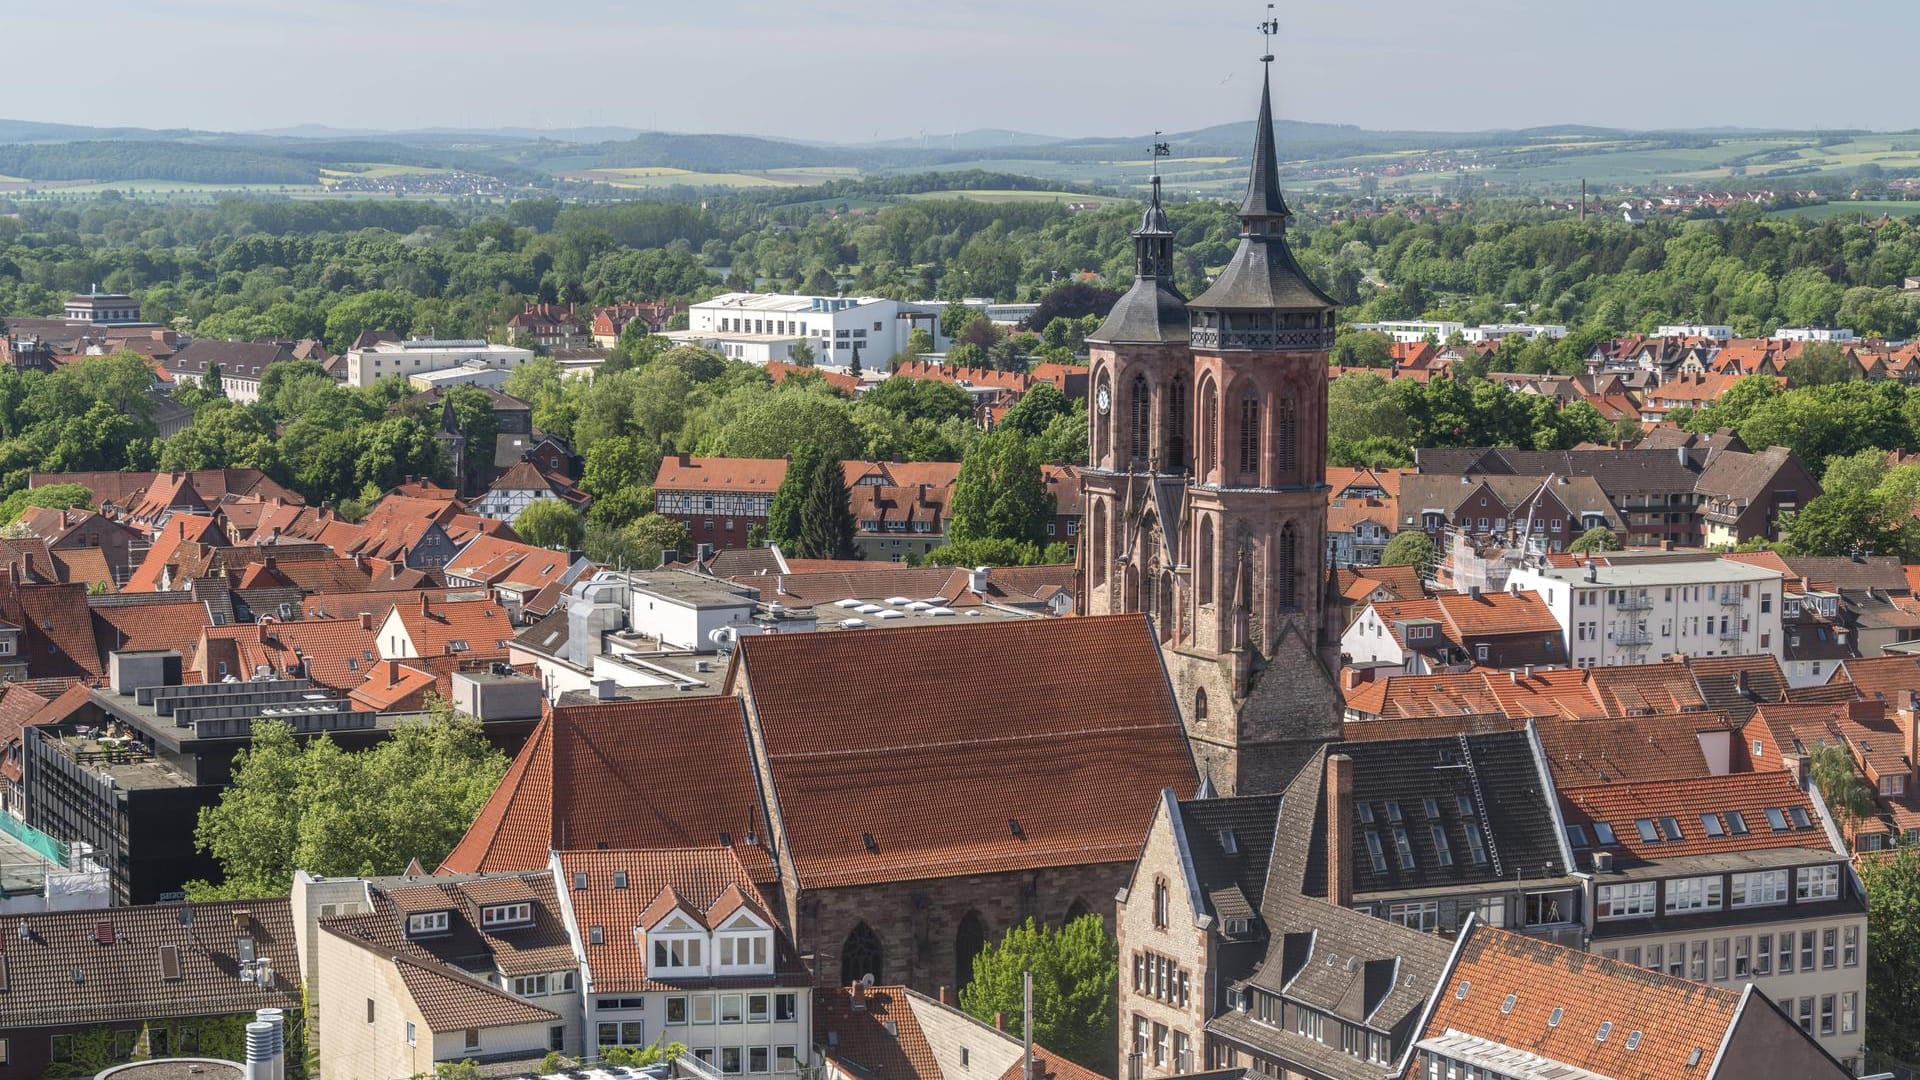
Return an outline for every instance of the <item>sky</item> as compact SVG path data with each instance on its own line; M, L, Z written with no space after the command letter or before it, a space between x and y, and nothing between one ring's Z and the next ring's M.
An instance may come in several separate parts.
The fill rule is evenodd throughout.
M742 133L849 142L993 127L1070 137L1180 131L1252 117L1258 94L1261 4L1234 0L708 0L704 3L592 0L89 0L83 21L66 5L0 0L7 36L59 57L63 40L95 61L53 76L9 80L0 96L0 118L97 125L252 130L309 124L354 128L618 126L668 131ZM1274 73L1277 116L1379 129L1464 131L1568 123L1637 128L1748 127L1914 129L1920 120L1900 52L1920 28L1920 4L1909 0L1839 0L1818 5L1771 0L1621 0L1600 6L1556 0L1345 0L1280 6Z

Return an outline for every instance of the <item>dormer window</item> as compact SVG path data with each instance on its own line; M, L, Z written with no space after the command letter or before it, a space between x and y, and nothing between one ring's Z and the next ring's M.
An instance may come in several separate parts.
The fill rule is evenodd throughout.
M449 928L449 913L445 910L410 914L407 919L407 937L412 938L430 937L447 933Z
M653 943L653 968L666 969L702 966L702 940L698 938L680 939L656 939Z
M531 904L527 902L491 905L482 908L482 927L488 929L530 925L533 921Z

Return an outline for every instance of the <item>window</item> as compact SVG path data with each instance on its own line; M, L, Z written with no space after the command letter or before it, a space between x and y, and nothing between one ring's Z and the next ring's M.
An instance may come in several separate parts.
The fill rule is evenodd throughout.
M1410 871L1416 868L1416 860L1410 844L1410 839L1404 827L1394 825L1393 834L1401 868Z
M1827 994L1820 997L1820 1035L1825 1036L1831 1036L1835 1034L1836 1005L1836 995Z
M1636 825L1641 841L1649 843L1657 843L1660 839L1659 833L1652 819L1642 818L1636 820Z
M789 992L774 994L775 1020L781 1022L790 1022L796 1019L797 1013L797 994Z
M715 1023L714 1000L713 995L693 995L690 999L692 1007L692 1023L706 1025Z
M748 1056L748 1072L753 1073L767 1073L769 1069L769 1049L764 1046L749 1047Z
M1239 467L1241 473L1257 474L1259 470L1260 426L1260 406L1257 399L1249 397L1242 400L1240 414Z
M1750 936L1743 936L1734 939L1733 960L1733 966L1732 975L1735 980L1744 980L1751 976L1751 962L1752 940Z
M1610 824L1603 822L1593 822L1592 825L1596 846L1613 846L1617 844L1617 838Z
M1415 930L1428 931L1438 930L1438 901L1396 902L1388 905L1388 920Z
M790 1074L798 1071L797 1047L793 1045L781 1045L774 1048L775 1067L778 1072L785 1074Z
M1796 872L1796 898L1800 901L1815 901L1836 899L1839 895L1840 866L1836 865L1801 868Z
M666 1024L684 1024L688 1022L688 1002L686 997L669 997L666 1001Z
M1725 938L1717 938L1712 941L1712 979L1717 982L1725 982L1728 977L1729 949L1729 940Z
M747 1017L749 1022L764 1022L768 1019L769 1011L769 995L763 993L747 995Z
M1854 1034L1858 1029L1858 991L1849 991L1840 995L1840 1034Z
M1843 937L1842 960L1843 966L1854 967L1858 965L1859 959L1859 926L1848 926L1843 929Z
M477 1050L481 1047L480 1030L475 1028L464 1029L463 1048L467 1050Z
M1787 870L1771 870L1732 875L1732 905L1736 908L1780 904L1786 902L1787 888Z
M1380 836L1377 832L1369 831L1364 834L1373 873L1384 873L1387 868Z
M736 1075L742 1072L742 1051L740 1047L721 1047L720 1052L720 1061L722 1074Z
M512 989L515 994L524 997L546 995L549 991L549 980L546 974L515 976L512 981Z
M743 1000L741 994L724 994L719 996L719 1019L721 1023L730 1024L737 1024L742 1022L742 1014Z
M1798 1007L1798 1022L1801 1028L1810 1035L1813 1033L1813 1010L1814 998L1810 997L1800 997Z
M1764 810L1770 826L1773 831L1787 831L1788 827L1783 811L1776 807L1769 807Z
M365 1001L366 1023L371 1024L375 1023L375 1000L369 997Z
M1836 961L1838 930L1833 927L1827 927L1821 931L1821 965L1823 970L1830 970L1836 966Z
M1705 939L1691 941L1688 955L1690 978L1696 982L1705 982L1707 978L1707 943Z
M1167 929L1170 924L1169 908L1170 896L1168 882L1163 878L1156 878L1154 886L1154 897L1153 920L1156 929Z
M1741 811L1729 810L1725 813L1725 818L1730 834L1736 836L1748 835L1749 830ZM1756 758L1762 756L1759 746L1760 744L1756 741L1754 754Z
M1436 823L1431 826L1431 834L1438 861L1441 866L1453 866L1453 859L1445 830L1442 825Z
M1652 915L1655 911L1656 887L1655 882L1638 882L1626 884L1600 886L1597 891L1596 919L1607 920Z
M563 1049L565 1044L565 1025L550 1025L549 1030L549 1050L557 1052Z
M443 911L412 914L407 917L407 936L414 937L445 933L448 929L448 913Z
M1752 970L1753 976L1760 977L1770 975L1772 970L1772 949L1773 937L1771 933L1759 935L1755 940L1755 949Z
M1715 910L1721 907L1722 893L1722 879L1716 876L1681 879L1667 881L1665 910L1670 913L1688 911Z
M1810 972L1816 969L1816 954L1817 938L1816 931L1809 929L1801 932L1800 939L1800 971L1805 972Z
M1794 969L1795 935L1791 930L1780 934L1778 939L1777 968L1779 974L1792 974Z
M531 904L526 902L487 906L482 909L482 927L492 927L528 923L532 921Z
M406 1045L413 1046L417 1045L417 1032L416 1025L412 1022L407 1022L405 1026Z

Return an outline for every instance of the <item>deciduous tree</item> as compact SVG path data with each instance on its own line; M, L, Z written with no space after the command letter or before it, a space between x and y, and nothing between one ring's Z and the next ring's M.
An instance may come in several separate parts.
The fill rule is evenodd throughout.
M1086 914L1056 931L1030 918L1009 930L1000 942L987 945L973 960L972 980L960 990L960 1007L976 1018L991 1024L997 1014L1005 1017L1010 1032L1025 1035L1024 974L1033 973L1033 1039L1039 1045L1101 1075L1114 1075L1117 1061L1116 998L1117 945L1098 914Z

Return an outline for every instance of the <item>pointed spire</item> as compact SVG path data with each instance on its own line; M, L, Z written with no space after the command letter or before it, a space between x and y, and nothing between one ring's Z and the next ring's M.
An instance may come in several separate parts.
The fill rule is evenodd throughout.
M1251 587L1249 569L1249 554L1243 545L1239 550L1236 562L1233 608L1233 633L1232 650L1243 651L1250 645Z
M1274 138L1270 82L1270 56L1263 58L1263 85L1248 190L1238 214L1245 222L1257 219L1279 218L1283 221L1292 215L1281 193L1278 177L1277 152Z

